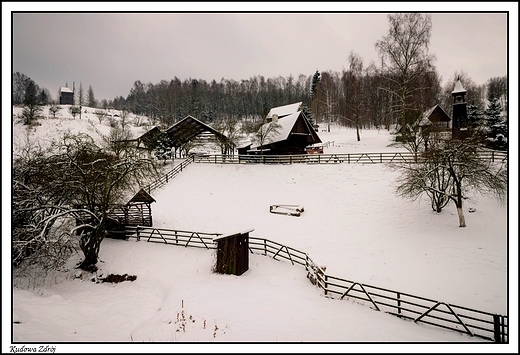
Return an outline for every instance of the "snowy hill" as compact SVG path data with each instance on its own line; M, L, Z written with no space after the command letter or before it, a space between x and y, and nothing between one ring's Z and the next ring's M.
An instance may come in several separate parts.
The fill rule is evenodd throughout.
M20 147L26 144L28 140L32 142L37 140L41 144L46 144L60 137L63 133L68 132L75 134L80 132L86 133L97 141L101 141L101 135L108 135L111 128L110 121L117 122L121 122L121 112L117 110L104 110L87 107L82 108L81 120L78 115L74 118L69 109L70 105L61 105L62 108L58 111L55 119L49 111L49 106L44 106L41 115L43 117L36 121L36 125L30 127L23 125L19 117L22 111L21 107L13 107L13 148L15 151ZM127 128L132 134L135 139L152 128L151 124L146 117L129 114L127 120ZM100 121L95 111L105 111L107 115Z
M433 213L427 200L412 202L398 198L394 193L395 172L382 165L343 164L322 166L299 164L280 166L255 165L251 166L191 164L184 172L152 195L157 201L152 207L155 227L221 233L254 228L253 235L269 239L307 252L316 263L326 266L329 274L476 309L507 315L513 305L508 296L508 208L487 196L475 195L465 208L473 207L475 212L466 214L468 228L458 228L455 207L447 206L441 214ZM382 346L373 342L415 342L438 343L428 346L428 351L456 351L442 342L480 343L481 339L399 319L350 300L328 299L310 283L303 268L260 255L250 255L250 269L241 276L220 275L211 272L215 257L212 251L133 241L104 239L100 252L99 273L105 275L112 273L136 275L136 281L115 284L95 283L72 267L82 256L75 255L63 270L51 273L43 286L35 284L29 275L13 289L13 325L13 340L17 342L126 342L128 347L103 344L102 351L135 351L128 344L135 342L188 342L186 350L208 350L199 343L258 342L332 342L331 349L321 343L295 347L296 351L352 351L351 342L373 343L369 351L387 351L395 349L391 344ZM334 126L330 132L319 132L322 142L331 142L324 153L390 151L391 137L387 131L362 130L360 143L355 140L355 131ZM110 126L88 111L81 120L67 116L66 109L60 119L46 118L28 132L32 140L48 140L64 131L107 134ZM268 206L274 203L304 204L305 211L300 218L269 214ZM13 120L13 141L24 142L28 128ZM73 345L55 344L59 351L74 351ZM270 349L268 344L256 344L254 349ZM85 344L82 349L99 350L95 345ZM164 346L165 351L179 351L177 347ZM145 132L142 125L135 132ZM160 349L151 345L149 351Z

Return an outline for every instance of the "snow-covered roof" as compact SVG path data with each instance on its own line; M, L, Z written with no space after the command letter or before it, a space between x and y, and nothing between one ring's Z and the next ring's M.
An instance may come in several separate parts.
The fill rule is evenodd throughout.
M279 126L277 132L270 137L267 142L264 142L264 144L270 144L286 140L287 139L299 116L300 112L295 112L277 120L279 121L277 123ZM265 129L265 126L272 124L272 121L263 125L261 129ZM255 144L251 148L253 149L260 146Z
M465 93L466 91L463 87L461 83L460 78L458 78L453 91L452 94L457 93Z
M440 111L433 117L435 121L438 121L447 122L451 120L448 114L444 111L440 105L436 104L436 105L429 109L424 112L423 111L422 119L428 119L431 123L430 117L436 110ZM423 123L425 122L421 122L421 124Z
M428 119L428 118L424 117L419 123L419 126L429 126L434 124Z
M66 87L60 87L60 92L64 93L63 92L73 93L73 92L70 88Z
M268 113L267 118L272 118L272 116L276 114L280 118L299 111L300 108L302 104L302 102L298 102L296 103L295 103L283 106L276 107L271 109Z

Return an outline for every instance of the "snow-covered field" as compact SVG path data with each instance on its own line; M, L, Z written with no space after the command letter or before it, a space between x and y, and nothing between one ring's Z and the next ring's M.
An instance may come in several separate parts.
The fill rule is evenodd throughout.
M249 270L239 277L212 273L214 256L212 251L133 241L105 239L101 246L99 268L102 273L137 275L136 281L116 284L94 283L71 268L82 256L76 255L69 261L67 271L50 274L45 285L27 289L13 288L12 321L4 329L12 328L12 339L20 345L25 342L56 343L57 351L115 351L119 352L164 351L220 351L377 352L439 351L462 352L508 352L508 345L481 345L481 340L454 332L402 320L351 301L330 299L309 282L302 267L258 255L250 255ZM464 205L467 228L459 228L455 207L448 205L441 214L433 213L426 198L415 202L398 198L394 193L396 172L381 164L293 165L226 165L192 164L166 186L151 192L157 202L152 205L154 227L224 233L253 229L252 236L264 238L304 251L319 265L327 267L327 274L484 311L513 316L517 311L517 273L517 222L508 223L508 205L501 205L491 197L476 195ZM318 132L323 142L334 141L324 153L393 151L389 133L383 130L363 130L358 143L354 131L333 126L330 132ZM30 135L31 139L49 139L61 129L108 133L107 126L92 116L90 124L71 118L44 120ZM306 207L300 218L269 213L270 204L297 204ZM13 142L25 140L25 126L13 124ZM108 344L96 345L91 342L125 342L117 345ZM162 342L185 342L181 346ZM513 335L510 345L518 345ZM302 346L292 342L311 342ZM73 346L67 342L87 343Z

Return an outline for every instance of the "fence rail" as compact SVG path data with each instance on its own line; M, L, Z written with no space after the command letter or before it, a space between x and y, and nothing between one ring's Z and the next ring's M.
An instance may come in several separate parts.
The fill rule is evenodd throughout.
M223 155L217 154L213 155L195 154L191 155L170 171L155 181L142 188L149 193L154 189L162 187L184 170L191 162L200 163L227 164L291 164L295 163L318 164L361 163L375 164L376 163L415 163L418 159L417 155L411 152L405 151L401 152L363 153L327 154L276 155ZM506 162L508 157L507 152L488 150L482 150L479 154L482 158L491 160L493 162Z
M221 155L217 154L213 155L205 155L201 154L192 156L193 162L198 163L229 164L291 164L296 163L319 164L356 163L365 163L369 164L382 163L412 163L416 162L421 158L417 154L406 151L400 152L360 153L326 154L312 154L290 155ZM502 162L507 161L507 152L484 150L478 153L482 158L491 160L493 162Z
M484 339L502 343L508 342L508 317L442 302L426 298L332 276L325 273L325 270L313 262L307 253L267 239L249 236L249 252L271 257L277 260L284 260L304 267L307 272L307 278L316 286L321 289L327 297L342 299L346 298L369 304L373 308L401 318L413 321L460 332ZM213 238L222 234L162 229L138 226L126 226L126 238L145 239L149 242L154 242L189 247L216 249Z
M144 239L148 242L171 244L180 246L201 248L210 249L216 249L216 246L213 241L213 238L223 234L217 233L209 233L178 230L160 229L152 227L136 226L126 226L125 229L127 239L134 238L139 241L139 240Z
M153 190L161 187L168 183L168 182L174 178L181 172L190 164L193 162L193 156L189 156L191 157L186 158L183 162L176 166L171 170L161 177L150 184L142 188L149 193Z

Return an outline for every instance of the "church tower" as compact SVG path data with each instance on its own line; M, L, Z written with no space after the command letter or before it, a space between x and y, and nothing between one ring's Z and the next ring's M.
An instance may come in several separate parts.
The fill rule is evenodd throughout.
M467 137L468 133L468 128L467 124L468 120L467 109L467 104L465 99L466 91L463 87L460 80L460 75L456 82L455 87L452 93L453 100L452 129L452 139L463 139Z

